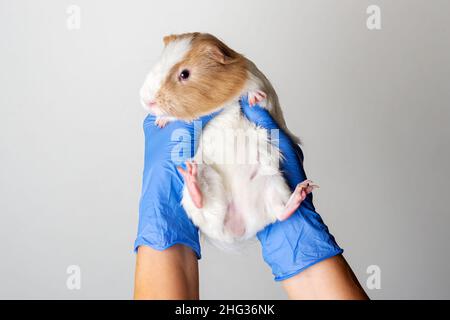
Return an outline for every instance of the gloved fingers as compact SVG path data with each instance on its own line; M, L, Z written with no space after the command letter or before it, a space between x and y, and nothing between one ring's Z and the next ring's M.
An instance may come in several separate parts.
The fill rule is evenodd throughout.
M245 109L249 107L248 95L244 95L240 97L239 102L241 106L242 109Z
M297 144L292 142L290 138L278 125L267 110L257 105L250 107L247 94L240 97L241 110L248 120L268 130L278 129L278 139L276 141L284 159L281 164L282 170L284 173L290 187L294 189L297 184L306 179L302 167L303 155L301 149Z
M244 114L248 115L246 114L252 115L252 113L257 114L260 112L264 113L268 113L268 111L260 106L256 101L257 99L256 100L253 94L249 97L249 95L244 95L240 97L239 101Z
M144 121L143 126L144 124L144 127L151 125L152 126L156 126L155 124L156 116L152 115L153 114L148 114Z
M201 117L197 119L202 122L202 127L203 127L211 120L216 116L221 113L221 111L224 109L219 109L219 110L207 115Z
M278 221L268 226L257 234L258 238L261 243L263 252L263 257L266 262L272 269L276 281L284 280L296 274L314 264L326 258L342 253L343 250L339 247L318 213L305 205L301 205L290 218L283 221Z
M257 104L250 104L248 96L241 96L240 100L241 110L248 120L259 126L264 128L268 130L275 129L280 129L278 125L272 117L267 109L263 108Z

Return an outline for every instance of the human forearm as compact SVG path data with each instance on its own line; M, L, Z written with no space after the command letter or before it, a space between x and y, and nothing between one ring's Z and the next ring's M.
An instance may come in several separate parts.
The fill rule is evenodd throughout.
M350 267L341 254L327 259L323 260L292 277L283 281L282 284L290 299L313 299L354 300L365 300L369 298L364 291Z
M135 299L198 299L199 295L197 258L194 252L190 248L183 245L175 245L165 250L161 251L153 249L147 246L140 246L137 253L134 296Z

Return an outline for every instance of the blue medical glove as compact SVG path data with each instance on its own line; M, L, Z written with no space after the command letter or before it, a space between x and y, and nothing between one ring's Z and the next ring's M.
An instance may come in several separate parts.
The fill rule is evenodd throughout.
M312 193L310 193L291 217L284 221L278 221L268 226L257 234L262 246L263 258L271 268L276 281L284 280L297 274L312 265L328 258L342 253L343 251L337 244L314 207ZM288 135L283 131L279 127L267 110L257 105L250 107L246 96L240 100L243 114L254 123L269 130L278 129L278 141L271 142L277 144L285 159L279 164L288 185L293 191L297 184L307 179L302 165L303 161L303 154L299 146L291 141Z
M170 122L162 129L154 124L155 116L150 115L145 118L143 126L145 137L145 152L141 199L140 198L138 232L134 246L135 252L140 245L146 245L158 250L163 250L177 244L183 244L190 247L200 259L201 254L198 231L197 227L191 222L181 204L183 186L184 181L176 166L183 166L185 161L193 156L197 148L197 143L202 129L217 113L217 112L190 123L179 121Z

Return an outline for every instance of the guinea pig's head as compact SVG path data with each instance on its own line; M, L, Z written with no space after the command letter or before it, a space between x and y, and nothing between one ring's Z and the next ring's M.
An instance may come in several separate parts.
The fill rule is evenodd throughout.
M248 76L246 59L241 55L228 47L218 39L210 34L200 33L188 33L177 35L171 35L164 37L164 49L160 59L147 76L140 92L142 105L153 114L170 116L188 121L212 112L240 94L243 89Z

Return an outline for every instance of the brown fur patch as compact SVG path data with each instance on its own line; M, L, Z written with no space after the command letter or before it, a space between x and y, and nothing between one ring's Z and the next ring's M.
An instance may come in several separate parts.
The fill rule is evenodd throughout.
M199 33L189 33L191 34L171 35L164 38L166 44L182 37L191 37L192 48L182 61L173 66L156 96L158 103L167 114L183 120L192 120L215 110L241 93L248 76L247 61L242 55L232 50L217 38L209 34ZM189 70L191 76L186 80L181 80L179 76L184 69Z
M199 33L185 33L181 34L174 34L168 35L164 37L163 38L163 42L166 47L167 45L167 44L175 40L179 40L183 38L190 38Z

